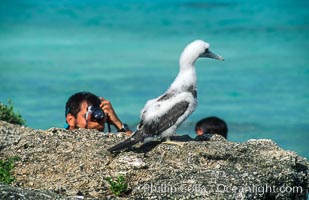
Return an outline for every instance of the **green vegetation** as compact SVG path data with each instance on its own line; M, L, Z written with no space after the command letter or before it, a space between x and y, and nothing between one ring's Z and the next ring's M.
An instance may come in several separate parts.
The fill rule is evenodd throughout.
M15 162L20 159L18 158L20 157L14 156L3 160L4 159L0 159L0 181L1 183L5 183L9 184L11 183L16 179L11 175L10 171L15 167Z
M125 180L123 176L121 175L117 175L119 176L115 179L114 179L111 177L106 178L106 180L109 184L110 185L109 189L112 191L115 196L119 196L123 193L127 191L128 186L126 182L125 184Z
M20 114L18 114L14 112L12 100L9 99L8 102L9 105L4 105L4 104L0 102L0 120L6 121L13 124L25 125L25 121Z

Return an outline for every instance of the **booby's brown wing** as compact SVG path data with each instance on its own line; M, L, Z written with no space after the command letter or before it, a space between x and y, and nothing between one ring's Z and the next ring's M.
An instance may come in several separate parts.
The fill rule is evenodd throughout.
M169 128L175 124L180 116L184 114L187 109L190 103L186 101L182 101L176 104L164 114L156 119L151 121L146 122L142 122L141 131L143 133L144 137L154 136L158 135Z
M146 122L142 121L141 122L137 131L129 138L119 143L108 149L108 151L113 152L120 151L128 148L141 141L142 143L144 139L148 137L160 137L160 133L161 133L169 128L176 123L179 117L184 114L189 105L189 102L185 101L183 101L176 104L166 113L160 117L156 120Z

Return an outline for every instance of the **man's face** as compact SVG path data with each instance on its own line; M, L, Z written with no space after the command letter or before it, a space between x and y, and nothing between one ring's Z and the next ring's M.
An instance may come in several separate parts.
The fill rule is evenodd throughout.
M203 135L204 131L202 128L198 128L196 131L196 134L199 136Z
M91 121L91 116L89 115L87 120L86 117L87 109L89 105L87 105L89 104L85 101L81 103L81 105L80 112L77 114L77 118L75 118L75 127L91 129L96 129L100 131L103 131L104 129L104 123L106 119L104 118L100 121L99 122L93 121ZM87 123L88 120L88 125Z

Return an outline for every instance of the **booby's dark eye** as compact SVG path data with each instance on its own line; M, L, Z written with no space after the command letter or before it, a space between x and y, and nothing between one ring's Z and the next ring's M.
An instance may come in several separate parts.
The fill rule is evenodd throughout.
M205 52L200 53L200 56L204 56L210 53L208 52L210 51L207 47L204 51Z
M208 48L204 50L206 51L203 53L209 53L209 49Z

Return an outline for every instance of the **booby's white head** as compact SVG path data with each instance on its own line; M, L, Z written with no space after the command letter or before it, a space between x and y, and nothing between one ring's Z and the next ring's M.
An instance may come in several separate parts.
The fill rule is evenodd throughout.
M206 57L215 59L220 60L224 60L223 57L217 55L211 52L209 48L210 47L209 43L205 42L201 40L195 40L186 46L181 55L179 60L180 68L182 68L193 67L196 60L201 57Z
M171 90L175 89L184 88L188 88L188 86L195 88L196 86L196 74L194 66L196 60L201 57L206 57L219 60L224 60L223 57L217 55L213 53L209 50L210 45L208 43L201 40L195 40L186 46L181 55L179 61L180 70L176 78L170 87Z

